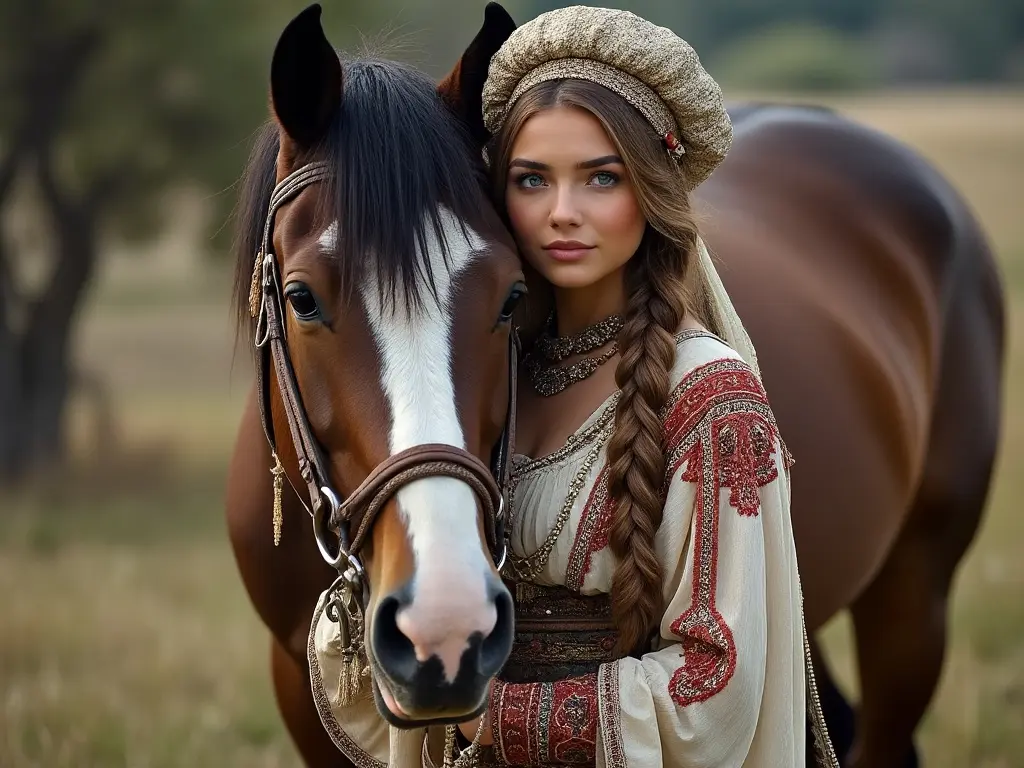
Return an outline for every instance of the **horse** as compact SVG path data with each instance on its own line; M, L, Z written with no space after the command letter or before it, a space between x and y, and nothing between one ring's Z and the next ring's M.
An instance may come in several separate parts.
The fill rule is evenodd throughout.
M507 660L512 644L512 598L499 574L504 552L502 487L507 477L514 419L517 343L511 316L526 287L514 241L490 201L474 123L464 115L480 113L479 94L492 52L488 36L501 27L501 13L491 12L485 33L440 87L420 72L397 63L369 58L342 62L322 31L320 5L312 5L291 20L277 42L270 68L271 119L257 137L245 174L238 212L235 300L240 325L254 346L257 380L242 426L226 494L228 529L242 578L256 610L272 635L271 665L280 707L306 761L317 765L343 762L320 728L307 677L306 646L311 612L319 594L330 588L331 606L350 634L346 651L365 655L377 708L397 727L464 721L486 708L490 681ZM279 503L271 517L250 518L274 497ZM313 536L303 521L303 506L313 518ZM263 475L273 480L264 497Z
M901 768L917 764L913 734L936 689L946 645L946 610L955 573L980 524L999 442L1004 354L1004 295L993 255L977 220L956 190L910 147L826 108L755 103L730 105L735 140L727 159L693 195L706 240L754 343L768 396L792 456L792 513L810 635L843 609L853 613L862 696L856 714L842 696L815 641L812 655L826 721L844 767ZM272 454L260 422L259 392L253 391L243 414L228 477L226 512L230 538L245 586L270 634L273 684L284 722L305 761L310 766L350 766L323 730L312 699L304 649L316 597L337 577L318 552L319 533L310 537L300 496L286 485L282 494L283 539L276 549L271 538ZM332 455L332 467L342 489L355 488L390 447L373 439L386 428L387 399L365 320L353 310L332 322L345 347L293 348L302 396L312 409L316 437ZM479 338L490 308L517 278L512 242L471 183L459 192L486 209L492 248L478 268L505 276L458 292L460 316L451 319L457 413L473 415L464 433L478 436L475 451L493 442L501 415L514 403L498 338ZM424 157L479 157L487 136L480 115L480 95L490 57L515 27L503 9L491 2L478 35L432 97L468 129L470 148L446 135L417 144L420 158L391 157L389 147L361 146L395 161L393 184L422 185ZM239 250L235 302L245 305L261 216L271 189L298 161L289 154L288 109L324 115L325 78L291 62L289 107L275 99L281 148L270 142L255 153L246 209L250 235ZM371 596L399 594L415 568L447 555L456 537L433 538L438 550L413 558L407 519L390 506L374 521L368 583ZM301 205L276 222L278 259L299 259L303 244L321 237L308 207ZM380 135L400 143L420 129L417 111ZM431 713L440 721L471 705L475 689ZM290 479L297 476L294 453L283 439L278 447ZM479 515L471 542L479 555L489 548ZM349 257L363 252L358 240L340 238ZM313 34L322 57L319 68L330 70L326 44ZM478 604L461 604L461 617L482 610ZM285 422L278 405L273 411L275 427ZM475 291L493 284L486 301ZM416 219L395 217L396 227Z

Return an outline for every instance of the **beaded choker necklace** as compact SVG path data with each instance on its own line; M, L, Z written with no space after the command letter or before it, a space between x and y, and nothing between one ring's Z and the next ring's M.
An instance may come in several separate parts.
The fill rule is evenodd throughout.
M587 378L617 353L618 347L613 341L621 330L625 322L619 315L613 315L571 336L559 337L553 335L554 315L549 318L544 334L536 342L533 350L523 362L535 390L544 397L549 397L562 391L571 385ZM585 354L608 344L613 342L610 348L599 355L585 358L566 366L554 365L570 356Z

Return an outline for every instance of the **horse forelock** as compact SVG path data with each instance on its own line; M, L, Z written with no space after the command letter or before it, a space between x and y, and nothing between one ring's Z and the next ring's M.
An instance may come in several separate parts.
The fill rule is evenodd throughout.
M370 58L345 61L342 105L314 156L336 170L320 190L315 225L325 234L320 243L334 242L333 252L323 247L325 257L335 263L342 290L348 298L368 273L376 281L380 302L408 310L420 306L428 295L437 302L437 266L450 266L452 235L458 231L460 241L480 236L495 218L488 202L484 165L466 131L439 99L435 85L424 73L398 62ZM253 268L267 214L267 207L276 179L276 163L279 145L277 124L271 121L258 133L242 182L237 222L234 300L240 329L252 330L248 299Z

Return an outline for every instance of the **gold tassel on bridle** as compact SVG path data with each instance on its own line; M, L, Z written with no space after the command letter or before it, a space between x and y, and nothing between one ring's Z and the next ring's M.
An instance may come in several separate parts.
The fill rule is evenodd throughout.
M256 318L259 312L261 296L261 283L260 279L263 256L262 252L257 254L255 262L251 281L249 297L249 306L251 317Z
M370 678L371 672L365 656L363 644L364 623L362 609L354 594L353 587L346 574L338 578L331 588L329 602L325 610L328 618L339 625L338 632L329 644L333 655L340 657L338 682L336 695L331 697L334 706L349 707L364 691L364 681Z
M273 527L274 543L275 547L279 545L281 538L283 522L282 499L284 469L276 453L272 454L276 465L270 470L273 477Z

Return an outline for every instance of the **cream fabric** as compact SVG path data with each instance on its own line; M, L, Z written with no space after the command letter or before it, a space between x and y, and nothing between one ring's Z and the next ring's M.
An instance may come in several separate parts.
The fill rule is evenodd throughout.
M691 295L706 295L711 314L711 329L727 343L751 367L759 380L761 376L756 351L742 322L722 281L704 240L698 236L695 268L690 270L687 279L691 284Z

